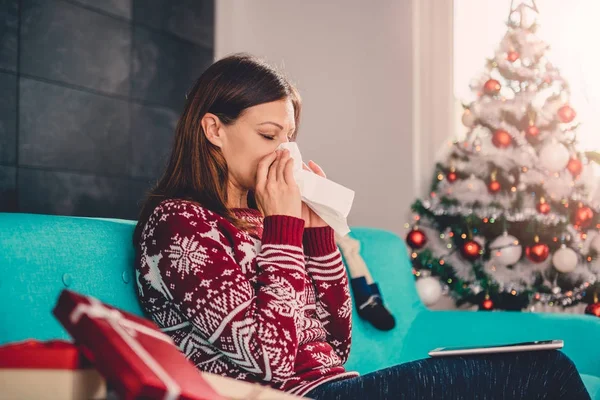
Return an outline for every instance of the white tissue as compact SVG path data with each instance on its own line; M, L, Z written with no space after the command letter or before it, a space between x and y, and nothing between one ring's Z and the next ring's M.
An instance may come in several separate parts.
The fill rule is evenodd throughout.
M289 149L290 155L294 160L294 176L299 187L302 200L334 230L338 235L343 236L350 232L347 222L347 218L353 202L355 192L343 186L309 171L303 169L302 157L296 142L287 142L281 144L277 149Z

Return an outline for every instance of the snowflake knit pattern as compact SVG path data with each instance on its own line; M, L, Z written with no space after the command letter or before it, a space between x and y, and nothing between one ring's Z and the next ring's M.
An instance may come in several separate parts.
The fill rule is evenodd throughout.
M263 385L301 396L325 382L359 376L358 372L347 372L343 366L350 352L352 305L346 272L331 227L304 228L304 219L280 215L264 217L255 209L232 209L237 216L251 222L256 229L250 233L240 230L224 218L192 201L169 198L158 205L144 227L136 254L135 266L139 300L144 310L164 332L170 335L187 358L203 371Z

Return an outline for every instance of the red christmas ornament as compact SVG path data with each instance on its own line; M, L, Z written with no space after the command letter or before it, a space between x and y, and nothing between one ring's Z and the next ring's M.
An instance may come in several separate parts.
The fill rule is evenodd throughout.
M501 187L500 183L496 180L492 180L488 185L488 189L490 193L496 193L500 191Z
M512 138L510 134L502 129L499 129L494 132L492 139L492 142L496 147L501 148L506 148L510 146L512 142Z
M586 206L580 205L575 212L573 224L577 226L583 228L587 228L591 223L594 216L594 212L590 208Z
M576 177L582 172L582 163L579 159L575 158L571 158L567 164L567 168L575 178Z
M558 111L558 116L561 122L566 123L573 121L576 116L576 112L568 105L563 105L565 106L560 107Z
M487 295L485 299L482 303L482 308L485 310L491 311L493 309L494 305L492 300L491 300Z
M509 51L507 54L507 60L511 62L513 62L517 60L520 56L518 52L514 51Z
M600 317L600 303L598 302L590 304L585 308L585 314L592 315L598 317Z
M470 260L474 260L478 258L480 256L480 252L481 248L480 244L475 241L471 240L469 240L464 243L461 248L461 254L466 258Z
M541 198L541 199L537 206L537 210L541 213L543 214L547 214L550 212L551 208L549 204L543 199L545 198Z
M499 93L501 88L501 87L500 83L496 80L494 79L490 79L484 83L484 93L490 95L494 95Z
M408 234L406 240L410 247L414 249L419 249L423 247L427 242L427 238L424 232L423 232L417 228L415 228L410 232Z
M545 261L549 255L549 248L547 244L537 243L532 246L528 246L525 250L526 255L532 262L539 263Z
M451 183L456 181L457 179L457 174L454 172L449 172L447 176L448 181L451 182Z
M526 129L526 135L530 138L536 138L539 134L539 128L534 125L529 125Z

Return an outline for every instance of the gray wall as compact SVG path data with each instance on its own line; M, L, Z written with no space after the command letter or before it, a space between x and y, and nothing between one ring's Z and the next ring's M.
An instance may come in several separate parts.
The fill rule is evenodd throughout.
M366 226L387 229L402 235L410 212L410 205L414 200L415 159L413 127L414 104L413 99L413 4L418 1L404 0L348 0L302 1L256 0L250 1L218 0L216 12L216 36L215 53L217 58L239 51L247 51L263 57L282 68L297 85L303 100L303 107L298 142L303 158L320 163L329 178L354 190L356 194L348 220L351 226ZM427 149L430 155L435 150Z
M158 177L170 149L175 124L182 110L186 92L196 78L214 61L214 0L0 0L0 161L0 211L126 218L135 219L144 193Z

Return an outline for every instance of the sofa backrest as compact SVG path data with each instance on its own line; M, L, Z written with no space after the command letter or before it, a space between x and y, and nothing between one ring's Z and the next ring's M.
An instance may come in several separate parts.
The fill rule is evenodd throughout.
M136 221L126 220L16 213L0 213L0 303L3 309L0 313L0 343L33 338L43 340L69 337L51 313L60 292L65 288L95 297L115 307L143 316L136 294L136 278L133 273L134 251L131 240ZM379 283L387 304L397 320L397 326L393 332L380 332L359 318L354 307L353 322L353 341L356 345L351 352L351 360L360 361L363 344L365 352L372 352L374 345L386 346L385 341L399 343L418 312L424 308L418 297L411 272L410 262L402 240L395 234L381 229L353 227L350 235L361 241L361 253L373 276ZM382 349L381 356L384 362L387 350Z
M394 233L385 230L367 227L353 227L350 236L360 241L360 253L368 267L371 274L380 287L386 306L395 318L396 325L391 331L380 331L358 316L356 303L353 308L352 325L352 344L349 358L345 366L347 370L355 370L364 374L400 363L402 350L408 332L417 316L427 310L417 293L409 255L404 241Z
M133 276L134 251L131 240L135 222L123 220L107 220L91 218L17 213L0 213L0 303L3 309L0 313L0 343L33 338L43 340L55 338L68 339L68 335L51 313L61 290L65 288L95 297L107 303L139 315L143 315L136 296L135 280Z

